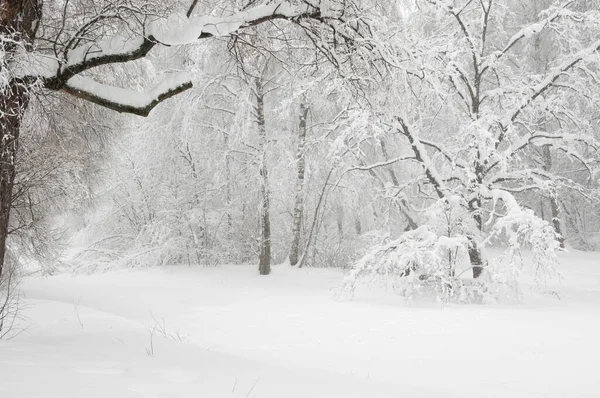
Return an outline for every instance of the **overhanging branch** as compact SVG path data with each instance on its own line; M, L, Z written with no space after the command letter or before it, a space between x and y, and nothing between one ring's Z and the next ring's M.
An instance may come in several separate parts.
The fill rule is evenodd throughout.
M20 79L36 81L40 77L46 89L62 91L116 111L145 116L160 102L192 87L191 81L180 81L175 84L163 84L147 93L136 93L132 91L102 84L80 76L84 72L103 65L133 61L145 57L156 44L175 45L187 44L201 39L219 36L227 36L243 28L260 24L269 20L280 19L294 20L301 17L320 17L320 9L304 2L297 4L289 0L281 0L253 7L225 17L208 16L189 18L185 15L154 21L145 27L145 36L127 38L116 36L102 41L87 43L65 52L64 59L59 59L48 65L42 73L24 74Z
M167 80L149 91L144 93L134 91L99 83L91 79L76 76L63 86L62 91L77 97L118 112L123 113L128 113L146 117L154 107L163 101L191 88L193 85L186 77Z

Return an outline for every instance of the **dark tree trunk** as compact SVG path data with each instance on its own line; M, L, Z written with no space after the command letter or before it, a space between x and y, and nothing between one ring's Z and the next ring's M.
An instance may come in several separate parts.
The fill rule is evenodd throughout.
M12 79L5 88L0 89L0 277L3 271L6 252L6 244L9 231L9 221L15 176L15 169L22 118L29 104L29 88L26 83L16 79ZM3 40L0 43L3 59L0 59L0 72L7 68L17 54L17 49L21 45L29 49L32 45L41 15L41 6L37 0L5 0L0 2L0 35Z
M15 176L15 166L18 148L18 141L23 113L28 105L28 99L27 90L22 86L18 84L11 84L0 96L0 134L1 138L0 145L0 277L2 274L6 250L6 245L9 229L9 221Z
M306 121L308 112L308 108L305 103L304 97L300 104L299 128L297 156L297 173L295 195L295 201L293 217L292 234L292 239L289 257L290 264L294 266L298 263L302 220L303 216L304 204L305 155L306 129Z
M483 261L481 249L476 242L475 238L472 236L468 237L469 242L469 246L468 251L469 257L473 272L473 278L479 278L483 272L484 268L484 261ZM480 198L478 197L469 202L469 209L473 217L476 224L477 228L481 231L483 227L483 220L480 211L482 203Z
M479 278L483 272L483 268L484 264L483 262L481 250L473 238L469 238L469 243L470 243L468 251L469 257L473 272L473 278Z
M555 231L558 235L557 239L559 243L561 248L565 249L565 239L562 233L562 228L561 224L559 206L557 198L554 194L550 198L552 218L552 224Z

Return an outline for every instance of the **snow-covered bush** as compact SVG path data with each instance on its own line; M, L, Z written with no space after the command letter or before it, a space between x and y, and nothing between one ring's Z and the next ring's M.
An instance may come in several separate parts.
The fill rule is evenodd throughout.
M464 203L457 197L438 201L427 211L426 224L414 230L405 232L397 239L375 246L355 264L344 280L341 291L343 296L352 297L358 283L366 280L391 282L396 292L410 300L420 296L433 295L439 302L480 303L520 299L521 293L518 283L518 278L523 268L521 248L530 249L533 255L533 270L536 282L542 284L548 276L555 276L558 262L557 253L561 248L551 225L538 217L530 210L521 208L509 192L497 190L489 193L493 200L494 209L500 205L496 202L501 200L506 211L504 215L491 217L487 224L493 224L485 239L475 242L479 246L487 244L494 238L501 238L508 244L501 256L486 260L483 274L478 279L471 279L471 261L468 250L481 232L476 230L472 219L465 210Z
M439 298L443 298L452 293L454 268L458 259L466 254L466 241L461 238L451 238L437 235L427 226L422 226L415 230L404 233L400 238L372 248L365 256L356 263L344 281L343 289L348 293L352 294L355 286L362 278L381 279L391 279L395 290L400 294L408 298L428 290L433 290Z

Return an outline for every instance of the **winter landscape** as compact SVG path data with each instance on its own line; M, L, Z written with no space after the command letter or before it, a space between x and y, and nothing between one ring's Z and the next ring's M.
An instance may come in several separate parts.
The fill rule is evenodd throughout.
M600 1L587 0L0 0L0 397L298 397L307 398L368 397L600 397Z

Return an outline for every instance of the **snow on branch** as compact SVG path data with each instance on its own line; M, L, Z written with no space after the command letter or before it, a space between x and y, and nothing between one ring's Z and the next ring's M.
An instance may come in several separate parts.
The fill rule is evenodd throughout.
M81 73L99 66L117 63L122 63L144 58L156 43L148 38L144 37L127 38L116 36L105 40L85 44L66 53L65 59L59 59L58 62L60 66L57 71L52 71L52 75L42 74L45 88L53 90L60 90L73 77Z
M123 113L129 113L141 116L147 116L153 108L161 102L186 90L192 87L188 74L179 74L163 81L151 90L147 92L137 92L135 91L99 83L87 77L75 76L69 80L62 90L70 94L110 109Z
M277 1L272 3L260 5L225 17L204 16L188 18L185 14L173 14L169 18L157 20L148 25L147 34L159 43L167 45L182 45L192 43L199 39L208 37L225 36L235 32L241 28L256 25L268 20L279 19L290 19L309 14L318 15L318 9L305 3L295 5L287 1Z
M552 87L553 87L555 82L564 74L581 62L600 51L600 40L595 42L587 48L582 50L575 54L569 59L563 63L538 84L532 88L528 96L525 97L501 122L504 130L511 122L514 122L523 110L545 92Z
M367 171L382 167L388 166L401 161L409 160L413 160L416 158L413 156L402 156L404 157L399 157L389 160L369 165L359 166L353 166L345 170L342 174L345 174L352 171Z
M189 44L201 39L217 36L226 36L244 27L253 26L272 19L291 19L304 16L313 17L320 15L319 9L304 2L296 3L289 0L280 0L250 8L225 17L206 16L189 18L184 14L175 14L168 18L155 20L146 25L144 35L128 37L118 35L102 40L86 43L64 52L63 59L57 59L53 62L42 64L48 66L45 70L31 69L22 73L23 78L34 81L40 77L46 89L64 91L113 110L141 115L147 115L150 110L163 100L192 87L191 80L183 81L176 79L165 82L147 93L135 93L129 90L108 86L89 79L78 77L81 73L99 66L132 61L145 57L156 44L173 45Z
M432 184L439 198L442 199L446 197L448 192L443 183L443 179L436 170L434 165L428 155L423 143L419 139L412 131L406 123L403 118L398 116L394 118L399 124L399 130L408 140L417 161L422 164L428 181Z
M545 18L532 24L530 24L520 30L515 34L511 38L502 50L494 54L492 58L485 63L482 69L484 71L488 69L491 65L505 55L518 43L523 39L528 39L539 33L550 24L566 14L567 14L565 10L575 2L575 0L569 0L557 7Z

